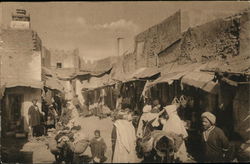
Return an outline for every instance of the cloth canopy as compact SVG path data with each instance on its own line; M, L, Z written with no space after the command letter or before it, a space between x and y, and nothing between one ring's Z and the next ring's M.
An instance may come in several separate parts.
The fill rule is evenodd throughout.
M133 75L132 73L132 78L139 78L137 79L144 78L149 78L155 75L160 73L160 70L157 68L142 68L138 69Z
M25 87L29 87L34 88L41 89L43 88L43 84L42 81L13 81L15 82L11 82L5 83L5 88L9 88L21 86Z
M181 83L196 87L208 92L216 94L218 93L218 83L211 81L214 79L214 75L215 74L206 72L202 72L196 71L198 72L191 72L185 75L184 76L181 81Z
M58 79L54 78L47 78L45 81L44 86L45 86L51 89L55 89L61 91L62 92L64 88L60 81Z

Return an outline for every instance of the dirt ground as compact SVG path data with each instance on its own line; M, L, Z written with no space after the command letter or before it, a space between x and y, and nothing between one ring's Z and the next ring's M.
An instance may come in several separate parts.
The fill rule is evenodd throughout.
M47 149L46 143L47 137L42 136L38 139L34 139L30 141L17 139L13 138L9 138L2 142L8 142L8 144L3 144L11 152L8 156L9 162L13 162L36 163L37 164L53 163L55 160L53 155L51 154L49 149ZM107 145L107 150L106 154L107 160L105 163L110 163L111 161L111 151L112 153L111 144L111 133L113 125L113 123L110 118L99 119L98 117L92 116L90 117L84 118L80 118L80 124L84 132L85 132L89 139L90 139L95 136L94 135L94 131L97 129L101 131L101 135L106 143ZM88 147L84 154L84 155L91 156L90 148ZM140 159L138 159L138 162L140 162ZM15 146L18 145L20 146Z

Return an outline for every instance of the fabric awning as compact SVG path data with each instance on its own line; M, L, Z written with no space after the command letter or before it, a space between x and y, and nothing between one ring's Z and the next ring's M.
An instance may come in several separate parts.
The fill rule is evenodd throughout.
M183 76L181 83L196 87L208 92L212 92L211 93L217 94L218 90L218 83L212 81L214 78L214 74L212 73L196 71L192 72L191 72Z
M197 63L191 63L180 65L179 65L176 63L170 64L163 66L165 67L160 68L161 73L161 77L160 77L153 81L148 81L147 84L146 86L145 84L146 90L152 87L157 84L161 83L165 83L172 84L174 80L178 80L183 77L183 76L196 68L196 69L200 67L203 64Z
M63 92L64 88L60 81L58 79L54 78L47 78L45 81L44 86L48 88L58 90L62 92Z
M138 69L132 76L132 78L140 79L149 78L160 73L159 69L157 68L140 68L142 69Z
M155 85L159 83L165 83L172 84L174 80L177 80L181 78L185 73L186 72L174 72L167 74L163 75L159 78L149 84L149 86L151 85Z
M24 87L29 87L38 89L42 89L43 87L43 82L41 81L14 81L16 82L11 82L5 83L5 88L9 88L21 86Z

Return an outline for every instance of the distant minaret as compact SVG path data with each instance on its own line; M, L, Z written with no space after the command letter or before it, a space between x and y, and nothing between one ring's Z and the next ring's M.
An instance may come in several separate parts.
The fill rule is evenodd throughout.
M31 26L30 21L30 15L26 13L26 10L22 9L16 9L16 12L13 14L12 12L12 20L10 26L13 29L30 29Z

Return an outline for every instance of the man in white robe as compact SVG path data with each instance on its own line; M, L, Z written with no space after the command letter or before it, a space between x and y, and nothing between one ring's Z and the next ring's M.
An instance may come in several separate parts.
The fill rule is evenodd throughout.
M114 122L114 127L116 130L116 138L112 162L115 163L135 163L137 158L136 155L136 149L135 151L136 143L136 138L135 129L132 123L132 117L131 113L128 113L124 115L124 119L119 119Z
M158 117L158 113L151 113L152 107L151 105L145 105L143 109L143 114L142 114L140 119L139 122L136 135L138 136L136 137L142 138L144 133L143 124L143 122L148 122L152 120L157 118Z
M166 111L169 117L170 118L166 120L162 119L161 118L162 125L163 123L163 128L162 130L166 132L172 132L176 134L181 135L183 139L187 138L188 136L188 134L186 130L183 122L179 117L177 113L177 108L179 107L175 104L172 105L169 105L163 108L166 110ZM183 163L184 162L188 160L188 156L185 144L185 142L183 142L179 149L176 153L176 157L180 159Z

